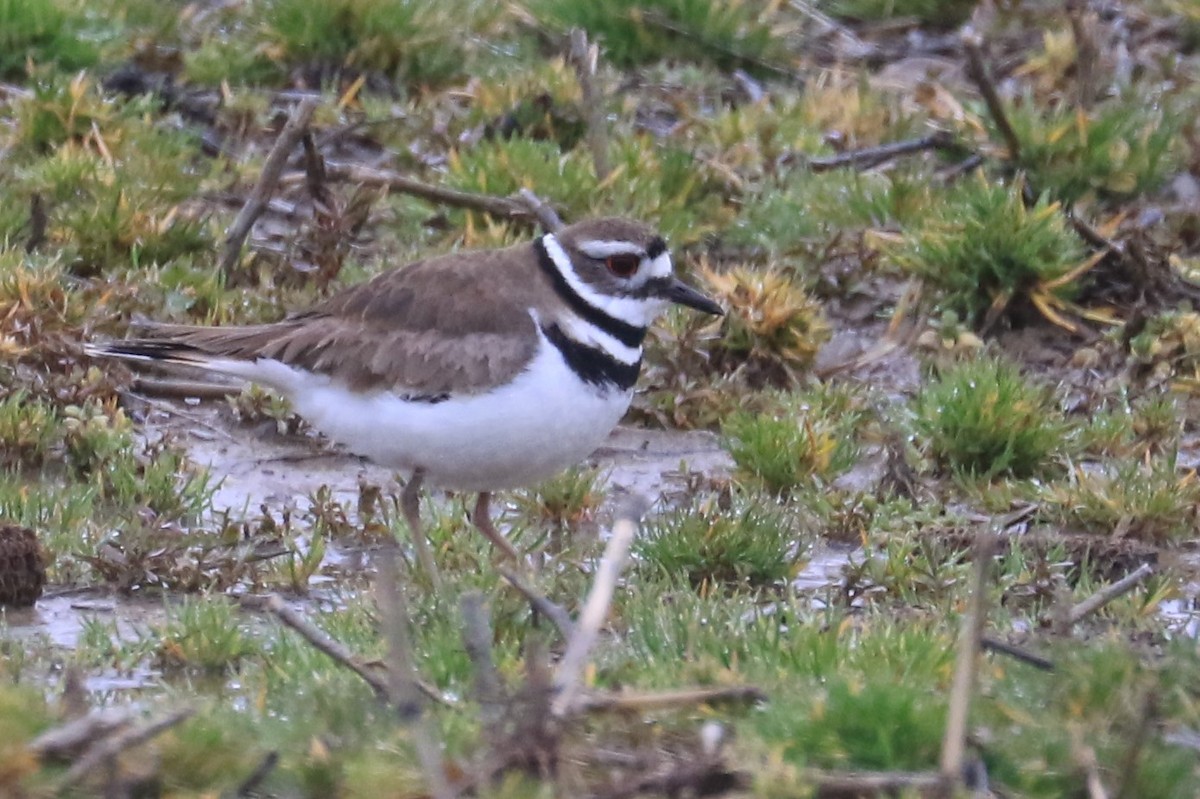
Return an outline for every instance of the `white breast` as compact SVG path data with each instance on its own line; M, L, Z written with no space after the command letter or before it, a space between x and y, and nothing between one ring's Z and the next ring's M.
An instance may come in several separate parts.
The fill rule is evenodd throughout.
M271 371L278 379L267 381L286 391L297 412L316 428L357 453L396 470L424 469L429 483L452 489L478 491L506 489L538 482L585 458L600 445L628 408L632 391L604 390L583 383L567 366L558 351L543 338L533 362L512 382L481 395L453 398L437 403L407 401L390 392L356 393L326 377L296 370L277 361L260 360L255 364L261 375Z

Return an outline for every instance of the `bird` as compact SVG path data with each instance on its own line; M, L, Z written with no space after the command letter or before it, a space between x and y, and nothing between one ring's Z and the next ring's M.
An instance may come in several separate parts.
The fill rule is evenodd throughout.
M422 485L479 494L470 520L501 552L519 562L518 553L489 519L491 493L537 483L586 458L616 426L631 404L648 328L673 303L715 316L724 313L718 302L676 277L666 240L648 224L630 218L608 217L584 220L506 248L454 252L394 267L274 323L237 326L151 324L140 338L87 344L90 356L195 367L267 386L287 397L296 413L324 435L355 453L409 477L400 497L420 566L436 581L437 568L420 524L419 504Z

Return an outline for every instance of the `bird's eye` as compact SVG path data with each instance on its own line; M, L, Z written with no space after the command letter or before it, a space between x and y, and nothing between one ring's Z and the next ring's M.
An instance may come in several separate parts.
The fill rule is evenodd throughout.
M641 258L634 254L616 254L608 257L605 262L608 269L615 276L626 279L632 277L639 267L641 262Z

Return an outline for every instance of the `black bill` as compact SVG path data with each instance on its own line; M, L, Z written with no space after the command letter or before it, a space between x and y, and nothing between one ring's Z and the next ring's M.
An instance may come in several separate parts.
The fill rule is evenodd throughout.
M719 304L709 297L678 279L673 277L659 295L672 302L687 306L703 312L715 315L723 315L724 311Z

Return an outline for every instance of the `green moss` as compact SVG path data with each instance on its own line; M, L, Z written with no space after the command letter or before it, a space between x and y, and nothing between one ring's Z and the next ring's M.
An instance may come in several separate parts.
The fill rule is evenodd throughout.
M718 584L759 586L776 584L792 576L806 549L795 520L773 500L740 494L731 501L732 508L709 502L671 512L650 521L635 543L635 551L646 569L695 586Z
M0 0L0 78L8 80L24 75L29 61L36 65L55 65L68 72L92 65L98 57L97 47L83 34L87 20L75 5L65 0Z
M535 0L529 4L536 15L563 28L579 27L587 31L593 39L600 42L608 59L619 66L634 66L667 58L712 62L721 67L742 67L761 72L761 62L785 59L781 33L787 23L777 9L742 0L618 0L605 3L575 2L571 0Z
M975 324L993 307L1004 308L1016 298L1026 299L1042 285L1051 284L1044 291L1057 299L1069 297L1078 289L1078 279L1053 284L1083 262L1084 252L1080 238L1069 228L1059 206L1044 195L1028 207L1023 199L1021 182L1011 185L992 182L980 174L977 180L966 180L926 212L923 221L905 234L901 243L889 250L894 262L938 289L938 305Z
M1068 205L1091 195L1110 200L1136 196L1158 187L1177 168L1179 161L1178 143L1183 117L1169 98L1138 96L1110 100L1086 112L1065 104L1045 110L1029 97L1013 109L1010 120L1021 145L1020 161L1034 189Z
M961 472L985 478L1006 475L1021 477L1043 472L1050 466L1052 457L1062 451L1067 427L1056 407L1052 392L1025 381L1016 367L1002 360L983 358L949 367L921 390L914 403L915 423L921 445L939 467L947 472Z

